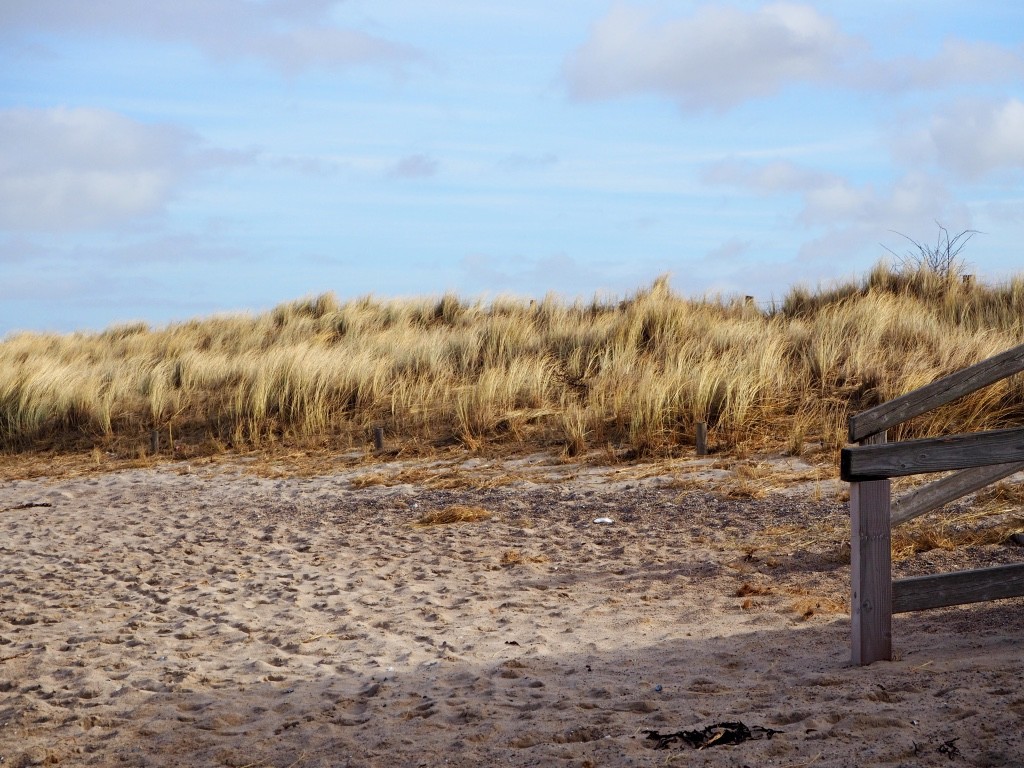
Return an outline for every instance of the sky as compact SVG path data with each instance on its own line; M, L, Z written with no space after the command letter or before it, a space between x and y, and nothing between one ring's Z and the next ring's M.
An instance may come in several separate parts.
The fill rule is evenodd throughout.
M283 302L332 291L340 298L460 295L468 299L557 294L566 300L626 297L665 273L681 295L753 295L761 304L782 298L793 285L813 287L862 276L891 249L900 255L914 249L902 235L933 245L940 229L978 231L961 254L980 281L999 282L1018 272L1024 225L1024 5L999 1L667 2L404 0L1 0L0 5L0 337L22 330L68 332L142 320L155 326L218 313L263 311Z

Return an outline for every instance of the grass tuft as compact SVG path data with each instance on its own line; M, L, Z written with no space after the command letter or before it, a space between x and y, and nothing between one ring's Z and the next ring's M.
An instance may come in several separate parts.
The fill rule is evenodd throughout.
M894 561L908 559L919 553L935 550L951 551L961 547L972 547L1007 544L1015 534L1024 532L1024 515L1006 515L1002 510L986 512L982 509L967 514L939 516L935 519L918 520L896 528L892 531L892 556Z
M453 505L442 509L426 512L417 519L415 525L424 527L428 526L453 524L483 521L489 519L492 513L484 508L466 505Z

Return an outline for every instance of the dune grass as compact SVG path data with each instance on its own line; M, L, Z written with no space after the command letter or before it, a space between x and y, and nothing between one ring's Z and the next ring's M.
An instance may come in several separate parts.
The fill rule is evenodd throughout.
M0 451L95 449L144 454L152 428L181 455L284 445L336 450L367 445L374 426L384 426L389 445L414 454L457 443L478 450L556 449L570 455L611 447L620 455L669 456L692 447L696 422L708 422L713 444L789 451L835 450L844 443L848 413L879 403L1024 341L1024 277L997 287L964 283L957 276L879 266L862 279L814 291L798 287L767 311L731 298L685 299L672 291L665 277L623 301L564 302L550 295L539 301L503 298L484 303L447 295L438 298L384 301L368 297L340 304L330 293L285 304L261 315L214 317L154 328L138 322L91 334L14 334L0 342ZM1019 424L1024 413L1024 382L1015 377L902 426L896 438Z
M431 511L423 514L414 522L417 527L426 527L438 525L448 525L460 523L477 522L490 519L492 514L482 507L467 505L453 505L440 509Z

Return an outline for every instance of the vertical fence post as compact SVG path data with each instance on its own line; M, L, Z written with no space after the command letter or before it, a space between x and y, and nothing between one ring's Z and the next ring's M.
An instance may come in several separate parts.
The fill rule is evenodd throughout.
M373 430L373 436L375 451L379 453L383 451L384 447L384 429L380 426L375 426Z
M707 426L706 422L698 422L696 425L696 456L707 456Z
M156 455L159 451L159 431L155 428L150 431L150 455Z
M861 665L892 658L892 586L891 563L891 481L887 478L881 480L850 483L851 542L851 597L852 663ZM884 443L887 439L884 432L865 439L861 444Z

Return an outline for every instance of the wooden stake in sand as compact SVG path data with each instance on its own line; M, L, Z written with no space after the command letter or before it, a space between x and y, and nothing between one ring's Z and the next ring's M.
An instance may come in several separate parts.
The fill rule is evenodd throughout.
M707 426L706 422L698 422L696 425L696 456L707 456Z

